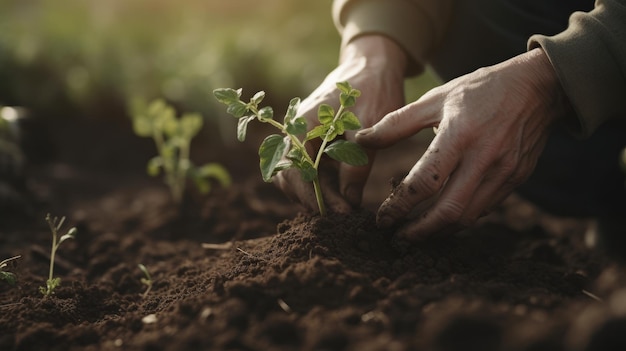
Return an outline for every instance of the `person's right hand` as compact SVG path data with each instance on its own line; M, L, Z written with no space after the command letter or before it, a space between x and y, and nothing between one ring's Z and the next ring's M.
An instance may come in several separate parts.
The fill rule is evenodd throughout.
M302 102L297 114L306 118L309 130L318 125L317 111L320 104L325 103L337 110L339 106L339 93L336 86L337 82L347 81L362 93L356 104L351 110L359 119L364 128L371 127L389 112L396 110L404 105L404 78L407 62L406 53L393 41L381 35L369 35L356 38L342 49L339 65L325 79L321 85ZM369 175L375 154L374 150L368 150L369 165L357 167L338 162L326 157L320 165L320 181L325 202L330 211L346 213L361 203L363 189ZM309 210L317 211L317 204L312 184L302 180L298 170L288 169L278 173L274 181L288 197L303 204ZM307 143L310 154L315 154L322 140L312 140ZM354 142L355 131L346 131L344 138Z

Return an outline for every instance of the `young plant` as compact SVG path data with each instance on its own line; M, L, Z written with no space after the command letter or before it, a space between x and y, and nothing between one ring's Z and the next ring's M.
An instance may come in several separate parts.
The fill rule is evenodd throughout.
M9 262L20 258L22 256L18 255L17 256L11 257L0 262L0 280L4 280L5 281L9 284L14 286L17 280L17 279L14 273L3 270L7 267Z
M309 130L305 118L296 115L300 104L300 98L292 98L282 123L274 119L273 109L269 106L263 107L259 106L265 95L263 91L256 93L247 103L241 100L242 89L223 88L214 90L215 97L227 106L227 112L238 119L237 137L241 141L245 140L248 123L255 119L263 123L268 123L277 128L284 136L277 134L273 134L266 137L259 148L260 166L261 173L264 181L269 182L275 174L282 170L293 168L298 169L304 181L313 182L314 189L320 214L324 216L326 212L318 175L318 170L321 158L324 153L337 161L360 167L368 163L368 156L358 144L342 139L335 140L338 136L343 135L346 130L356 130L362 127L357 117L347 109L355 104L356 98L360 95L360 91L352 88L348 82L340 82L336 84L340 92L339 102L341 107L336 111L328 104L321 104L318 109L318 119L320 124ZM309 155L305 146L309 140L321 138L321 145L314 156Z
M228 186L231 182L230 175L224 167L216 163L208 163L197 167L190 161L190 147L191 141L201 130L203 123L202 117L198 114L185 114L177 118L174 109L159 98L148 105L140 101L135 101L133 108L133 130L140 137L151 137L155 143L158 155L149 160L147 166L147 173L152 176L158 176L162 170L164 174L164 179L170 190L174 203L181 204L186 186L187 178L191 178L200 192L204 194L209 193L211 189L211 178L217 181L223 186Z
M151 276L146 266L142 264L138 264L138 268L143 272L144 276L140 280L141 283L147 287L142 296L143 297L145 298L150 291L152 287L153 283Z
M44 296L48 296L54 293L55 288L60 285L61 281L59 277L54 278L53 275L55 258L56 252L62 243L66 240L75 238L78 230L74 227L70 228L65 234L59 237L60 230L64 223L66 217L62 217L60 220L56 217L52 218L48 213L45 218L51 231L53 238L51 250L49 270L49 275L45 287L40 287L39 290Z

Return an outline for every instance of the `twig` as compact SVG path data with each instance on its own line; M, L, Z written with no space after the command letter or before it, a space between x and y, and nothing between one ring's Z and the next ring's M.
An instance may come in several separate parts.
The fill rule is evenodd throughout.
M20 302L16 302L18 303L13 303L1 305L0 304L0 308L10 307L18 305L19 305L23 304Z
M260 257L255 256L244 250L239 247L236 248L236 249L241 252L250 257L261 261L266 261L266 260Z
M292 313L292 309L290 307L284 300L279 298L277 301L278 304L284 312L288 313Z
M583 289L582 292L582 293L590 298L599 302L604 302L601 298L594 294L588 291Z
M224 243L215 244L209 243L203 243L201 244L202 248L214 250L226 250L232 248L233 244L232 242L226 242Z

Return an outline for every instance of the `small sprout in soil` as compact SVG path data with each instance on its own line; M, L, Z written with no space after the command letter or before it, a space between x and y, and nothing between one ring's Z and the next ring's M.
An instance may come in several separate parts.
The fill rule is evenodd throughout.
M190 161L190 149L191 141L201 130L203 123L201 115L193 113L184 114L177 119L174 109L161 99L157 99L149 104L138 100L134 101L132 106L133 128L136 135L143 137L151 137L155 143L158 155L149 160L147 166L147 173L152 176L157 176L163 170L165 182L170 189L173 200L177 205L182 203L188 177L193 180L200 193L205 194L209 193L211 189L211 179L215 180L223 186L229 186L232 181L228 172L222 165L215 163L208 163L197 167Z
M144 276L140 280L141 283L147 287L142 296L145 298L152 288L153 282L153 281L149 272L146 266L142 264L138 264L138 268L143 272Z
M258 107L265 95L263 91L256 93L247 103L241 100L242 89L221 88L214 90L215 97L227 106L227 112L238 119L237 137L241 141L245 140L248 123L255 119L263 123L268 123L278 129L285 137L279 134L273 134L266 137L259 148L260 164L261 173L264 181L270 182L273 176L282 170L293 168L298 169L303 180L313 183L318 206L321 216L325 215L326 211L318 176L318 169L322 155L325 153L335 160L355 166L361 166L368 163L368 156L358 144L341 139L332 142L337 137L343 135L346 130L356 130L362 127L357 117L351 112L346 109L355 105L356 98L360 95L360 91L355 89L347 82L340 82L336 84L340 92L340 108L336 111L328 104L321 104L318 109L318 118L320 125L308 130L306 118L296 115L301 99L293 98L290 102L283 123L275 121L272 107ZM318 138L323 141L314 158L307 151L305 146L307 141Z
M18 255L17 256L11 257L1 261L0 264L0 281L5 281L9 284L11 285L15 285L17 281L16 275L14 273L3 270L8 266L8 262L19 259L22 256Z
M49 275L46 283L46 287L40 287L39 290L44 296L48 296L54 293L55 288L60 285L61 281L59 277L53 278L54 264L56 252L60 245L66 240L75 238L78 230L74 227L70 228L65 234L59 237L59 233L66 217L62 217L60 220L56 217L52 218L48 213L45 218L51 231L53 238L51 250L49 271Z

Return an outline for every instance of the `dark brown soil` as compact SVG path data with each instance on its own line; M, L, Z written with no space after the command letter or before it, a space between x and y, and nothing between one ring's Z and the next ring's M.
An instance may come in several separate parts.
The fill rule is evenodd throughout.
M347 216L330 215L326 219L303 214L270 184L261 183L253 150L237 144L200 157L224 163L233 173L235 184L226 190L216 187L208 197L192 196L181 213L172 205L166 187L143 174L143 166L152 149L150 143L130 136L126 126L89 121L52 127L49 143L55 158L33 164L29 170L28 184L34 203L31 215L1 214L0 258L23 255L6 268L19 276L16 287L0 281L0 350L498 350L626 350L626 276L621 268L586 245L585 227L553 220L549 231L539 215L523 216L526 205L511 205L467 232L414 246L392 241L393 233L377 230L374 221L375 196L369 193L364 209ZM77 240L65 242L59 251L54 273L63 280L55 295L43 298L38 289L46 280L51 237L44 220L45 213L67 217L67 223L78 227ZM144 264L153 275L154 287L145 297L138 263ZM388 191L389 185L374 187L380 194Z

